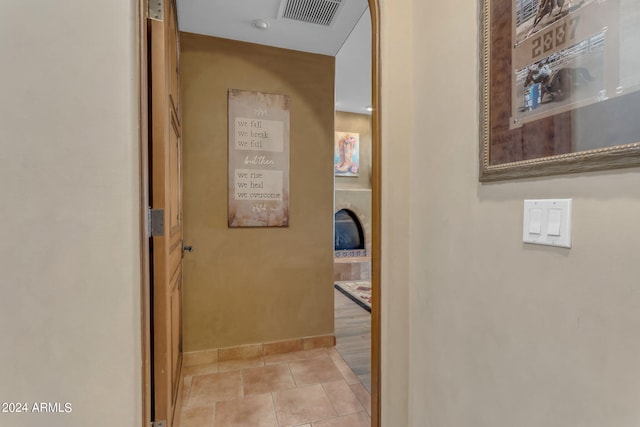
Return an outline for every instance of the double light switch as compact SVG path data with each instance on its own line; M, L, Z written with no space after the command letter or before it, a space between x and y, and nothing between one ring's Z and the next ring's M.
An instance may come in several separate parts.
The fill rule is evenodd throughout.
M524 209L523 242L527 243L571 248L571 217L572 199L544 199L542 200L524 200Z

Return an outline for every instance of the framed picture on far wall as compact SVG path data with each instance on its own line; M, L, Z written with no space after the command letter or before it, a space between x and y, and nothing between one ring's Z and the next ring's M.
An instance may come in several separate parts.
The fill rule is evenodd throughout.
M482 0L481 83L481 138L480 181L486 181L541 176L636 166L640 165L640 121L637 113L640 108L640 0Z
M334 172L336 176L353 176L357 177L359 172L359 133L351 132L335 132Z

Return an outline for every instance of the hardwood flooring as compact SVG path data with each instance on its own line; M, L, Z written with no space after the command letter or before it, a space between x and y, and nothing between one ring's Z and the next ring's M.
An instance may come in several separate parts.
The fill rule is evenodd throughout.
M340 292L334 288L335 323L336 349L355 374L370 393L371 391L371 317L370 313L352 301Z

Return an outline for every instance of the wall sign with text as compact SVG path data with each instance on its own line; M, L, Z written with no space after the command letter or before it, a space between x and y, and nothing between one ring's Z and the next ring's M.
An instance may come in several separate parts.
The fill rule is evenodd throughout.
M228 227L288 227L289 195L289 143L290 133L289 110L289 97L284 95L229 89L228 96Z

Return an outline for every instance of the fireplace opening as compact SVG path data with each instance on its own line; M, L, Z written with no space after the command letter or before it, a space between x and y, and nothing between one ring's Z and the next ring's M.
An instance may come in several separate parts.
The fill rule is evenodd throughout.
M335 214L335 225L334 229L335 243L335 251L365 249L365 242L363 229L356 215L351 211L346 209L342 209Z

